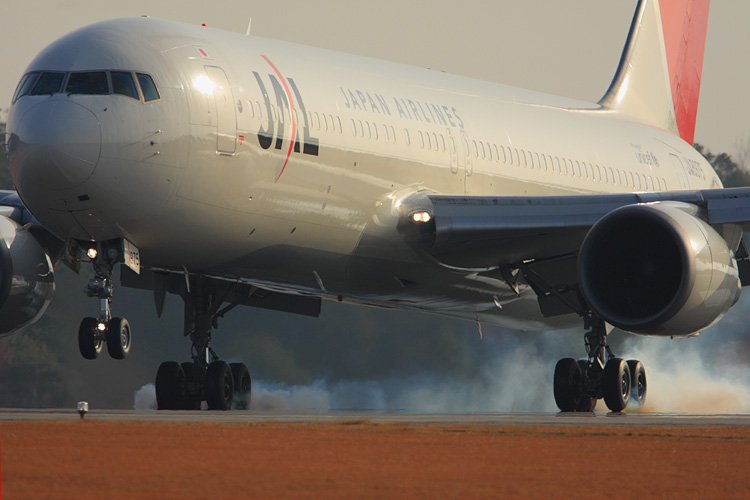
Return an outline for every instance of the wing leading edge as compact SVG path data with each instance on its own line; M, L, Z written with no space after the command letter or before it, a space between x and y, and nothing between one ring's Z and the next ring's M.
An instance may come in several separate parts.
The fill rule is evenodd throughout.
M613 275L615 268L630 269L633 276L622 275L610 285L624 293L638 294L650 286L670 295L658 284L669 281L670 275L661 276L657 271L670 268L669 262L680 261L686 266L674 280L688 286L709 276L688 261L705 258L691 251L706 245L712 269L728 269L729 279L738 275L744 285L750 284L750 263L742 237L745 231L750 230L750 187L677 192L547 196L453 196L430 193L415 194L402 203L400 230L403 237L422 255L458 272L500 273L509 286L517 288L520 281L530 285L538 295L542 312L546 317L575 312L583 317L590 305L581 292L580 283L585 265L580 262L581 249L597 227L607 229L606 236L598 238L600 250L589 251L586 260L600 263L599 274ZM718 270L707 282L706 287L721 282ZM670 248L669 238L680 248L671 256L663 248ZM413 220L416 213L428 213L427 222ZM639 254L643 261L632 265L625 262ZM717 263L722 251L726 256L722 264ZM641 283L628 289L629 280ZM688 299L678 297L675 301L684 303ZM607 253L603 261L597 254ZM608 246L600 241L616 242Z

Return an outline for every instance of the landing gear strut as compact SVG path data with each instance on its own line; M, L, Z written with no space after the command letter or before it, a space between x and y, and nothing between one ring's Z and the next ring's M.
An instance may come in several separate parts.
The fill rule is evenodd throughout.
M86 359L94 359L99 356L106 342L109 355L115 359L123 359L129 354L131 343L131 329L128 321L124 318L112 318L111 309L113 292L112 275L115 264L123 261L121 241L116 240L109 242L98 242L88 250L87 254L94 268L95 275L83 290L87 296L99 298L100 304L99 318L91 317L84 318L80 324L78 338L80 354Z
M229 410L234 405L241 409L246 409L249 405L251 389L251 380L247 367L241 363L228 363L220 359L210 346L212 328L218 327L218 319L238 304L232 304L220 310L224 300L231 290L231 285L200 276L189 278L187 290L183 295L185 302L185 336L189 336L192 344L191 351L192 361L180 363L169 361L161 364L156 377L156 394L158 408L166 410L198 410L204 400L210 410Z
M647 386L645 369L640 361L634 360L626 361L615 357L606 342L607 332L604 322L595 316L590 320L591 328L585 335L585 344L588 356L588 360L561 359L556 365L554 377L554 396L559 409L564 412L592 412L598 399L603 399L608 408L613 412L622 412L627 406L629 401L641 405L645 403Z

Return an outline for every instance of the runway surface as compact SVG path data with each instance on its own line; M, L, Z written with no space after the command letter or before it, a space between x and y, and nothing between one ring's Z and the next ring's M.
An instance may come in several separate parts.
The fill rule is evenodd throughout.
M353 411L342 410L333 411L178 411L91 409L85 416L86 420L107 421L193 422L238 423L331 423L354 422L413 424L514 426L750 426L750 415L705 415L635 412L618 414L605 412L574 414L550 413L482 413L460 414ZM75 409L0 409L0 421L55 421L76 420L80 418Z
M452 414L361 411L206 411L104 410L92 408L82 421L74 408L58 409L0 409L0 437L2 441L2 486L7 498L243 498L308 499L519 498L569 498L585 491L600 496L606 492L636 498L745 499L750 486L750 415L702 415L642 413L614 414L603 411L594 414L512 413Z

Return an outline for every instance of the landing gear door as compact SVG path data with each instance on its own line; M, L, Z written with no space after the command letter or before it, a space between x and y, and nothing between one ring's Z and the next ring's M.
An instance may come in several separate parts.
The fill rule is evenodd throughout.
M216 108L217 134L217 153L222 154L231 155L235 153L236 149L236 139L237 133L235 107L234 102L233 93L227 77L222 68L214 66L205 66L206 73L211 81L214 85L213 91Z

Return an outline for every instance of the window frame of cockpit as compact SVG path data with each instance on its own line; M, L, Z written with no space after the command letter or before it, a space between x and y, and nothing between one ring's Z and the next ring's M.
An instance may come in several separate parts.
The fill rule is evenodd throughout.
M101 96L106 95L118 95L133 99L143 104L150 104L158 102L163 99L159 86L152 74L144 71L120 69L96 69L98 70L75 71L50 71L37 70L31 71L23 75L18 84L12 100L12 104L25 95L31 95L32 90L38 84L39 80L44 73L65 73L60 89L57 93L69 95L86 95L90 96L97 95ZM104 72L107 79L108 92L106 94L92 93L72 93L67 90L71 76L75 74L94 73L99 73ZM129 95L114 92L114 88L112 77L113 72L130 74L138 95L137 99ZM147 77L153 85L158 99L147 100L138 75L143 75ZM28 87L25 92L21 93L21 91L28 83Z

